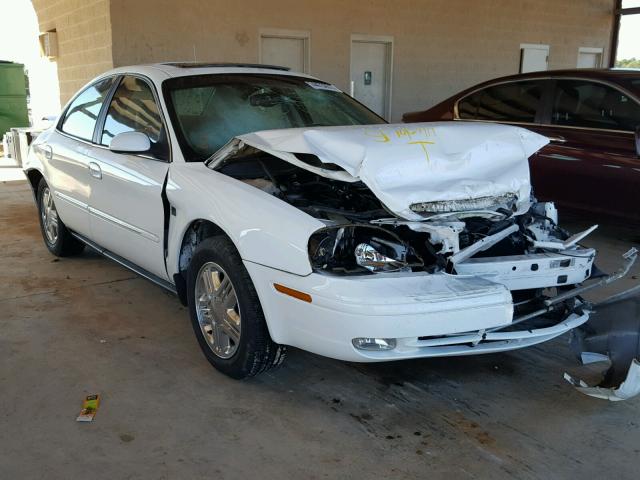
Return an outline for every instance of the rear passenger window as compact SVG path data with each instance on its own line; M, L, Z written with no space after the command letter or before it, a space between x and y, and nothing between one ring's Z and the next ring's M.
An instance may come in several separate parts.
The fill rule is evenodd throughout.
M126 132L139 132L144 133L149 137L151 144L151 153L154 157L165 160L168 158L168 145L160 111L150 86L142 79L126 75L116 90L109 106L101 138L101 144L108 147L114 137L118 134Z
M634 131L640 123L640 106L631 98L622 92L612 87L597 83L579 80L559 80L556 84L552 114L552 123L558 125L603 129Z
M92 141L94 131L97 119L105 97L112 85L113 81L113 77L111 77L100 81L90 86L81 93L71 104L68 109L60 127L62 131L68 134L88 141Z
M542 81L524 81L520 82L511 82L490 87L471 94L460 101L458 105L458 114L460 119L471 119L531 123L535 122L536 113L542 97Z

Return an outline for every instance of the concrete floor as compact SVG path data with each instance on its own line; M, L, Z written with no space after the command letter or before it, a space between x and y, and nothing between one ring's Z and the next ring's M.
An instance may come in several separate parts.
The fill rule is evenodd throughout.
M246 381L236 382L214 371L201 355L184 309L172 295L90 251L77 258L55 259L46 251L38 229L36 211L26 182L0 183L0 479L26 478L69 479L81 478L136 479L257 478L493 478L636 478L640 449L640 399L614 404L582 396L561 378L567 366L576 365L564 338L548 344L509 354L370 365L345 364L292 349L283 369ZM609 224L588 241L601 249L603 268L617 265L617 256L639 239L637 230ZM103 401L93 424L81 424L75 421L85 394L100 393ZM565 223L576 229L588 223L575 218ZM638 281L629 278L624 287Z

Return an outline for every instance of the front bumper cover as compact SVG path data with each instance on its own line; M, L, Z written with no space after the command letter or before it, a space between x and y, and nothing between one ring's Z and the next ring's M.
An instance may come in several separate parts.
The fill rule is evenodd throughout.
M581 294L613 282L627 274L638 256L636 250L625 253L625 266L610 276L593 276L584 284L529 306L527 312L513 318L514 308L509 291L504 286L482 278L440 274L393 273L362 277L347 277L313 274L303 277L249 262L244 262L256 286L273 341L333 358L357 362L374 362L416 358L469 355L507 351L526 347L550 340L567 332L588 329L593 306L581 299ZM356 349L351 342L358 337L396 339L394 350L370 351ZM274 284L283 285L310 294L314 302L306 303L275 291ZM633 367L625 391L616 396L628 395L637 371ZM629 369L629 362L625 367L623 381Z

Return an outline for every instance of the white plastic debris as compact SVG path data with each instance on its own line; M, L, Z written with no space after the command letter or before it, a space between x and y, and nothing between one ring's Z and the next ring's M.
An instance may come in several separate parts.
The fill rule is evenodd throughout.
M605 388L596 386L592 387L581 380L573 377L566 372L563 377L576 388L579 392L592 397L613 401L620 401L629 399L640 394L640 363L636 358L632 362L625 380L618 388Z

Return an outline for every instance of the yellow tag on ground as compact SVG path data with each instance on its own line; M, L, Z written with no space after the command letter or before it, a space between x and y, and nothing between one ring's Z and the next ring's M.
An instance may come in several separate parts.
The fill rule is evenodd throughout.
M96 414L100 401L100 396L96 394L87 396L83 402L82 409L79 415L76 420L79 422L91 422Z

